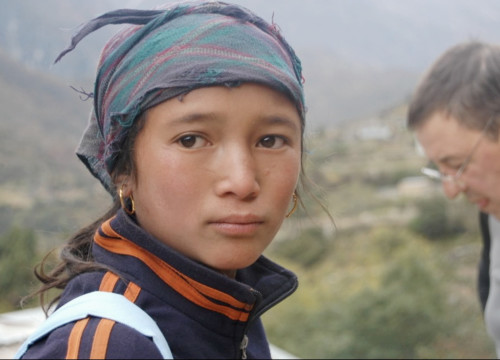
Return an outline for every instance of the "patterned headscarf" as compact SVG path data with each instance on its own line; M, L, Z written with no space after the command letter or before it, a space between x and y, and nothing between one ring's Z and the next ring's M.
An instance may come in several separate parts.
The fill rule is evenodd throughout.
M92 32L108 24L134 24L119 32L104 47L99 63L93 96L94 106L89 123L77 150L77 155L112 195L116 195L110 176L130 127L142 112L164 101L197 88L216 85L234 86L244 82L261 83L286 94L296 105L304 127L304 101L302 83L301 64L293 50L283 38L274 24L269 24L243 7L219 2L210 1L203 3L186 3L160 10L136 10L122 9L106 13L88 22L74 35L70 46L60 54L56 61L75 48L79 41Z

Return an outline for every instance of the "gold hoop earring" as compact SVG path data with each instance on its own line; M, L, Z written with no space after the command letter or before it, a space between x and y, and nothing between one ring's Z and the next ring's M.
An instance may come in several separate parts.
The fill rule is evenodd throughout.
M135 203L132 195L131 193L129 197L131 205L131 209L129 210L123 197L123 184L119 190L119 196L121 205L124 210L127 214L132 215L135 213Z
M294 192L292 196L293 196L293 200L294 204L293 207L290 211L286 216L286 218L288 218L296 211L298 204L298 198L295 192Z

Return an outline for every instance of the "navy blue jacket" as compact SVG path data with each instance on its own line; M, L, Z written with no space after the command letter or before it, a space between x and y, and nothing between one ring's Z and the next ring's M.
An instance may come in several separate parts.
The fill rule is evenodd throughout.
M168 342L174 358L270 358L269 347L261 321L260 315L292 293L297 287L296 275L261 256L252 266L238 271L236 279L232 279L189 259L153 238L142 229L120 209L116 216L102 225L95 237L93 252L96 261L109 267L112 271L84 273L73 279L64 290L59 306L82 294L98 290L123 294L147 312L157 323ZM90 317L60 327L31 346L23 358L162 358L152 340L125 325L101 318Z
M480 301L483 312L484 312L486 305L489 293L490 283L490 276L489 272L490 262L490 249L491 245L490 234L488 222L488 214L480 212L479 217L480 228L482 237L483 245L480 258L479 265L478 278L477 287Z

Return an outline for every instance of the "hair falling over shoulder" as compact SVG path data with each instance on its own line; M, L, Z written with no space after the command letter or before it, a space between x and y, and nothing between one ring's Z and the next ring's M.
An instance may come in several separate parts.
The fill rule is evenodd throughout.
M71 280L78 275L87 272L106 270L110 270L105 266L94 261L92 250L93 236L102 223L114 215L120 207L120 203L117 199L111 208L102 216L90 224L77 231L64 245L61 250L59 256L59 261L53 268L49 263L54 250L48 253L34 269L34 273L36 277L42 284L38 289L26 297L23 301L34 297L39 296L41 306L46 315L51 307L56 304L60 297L60 293L46 304L48 294L46 293L52 289L64 289Z
M39 296L40 303L46 315L49 309L60 299L60 294L57 295L45 305L48 296L47 292L52 289L63 290L71 280L78 275L83 273L95 271L105 271L112 270L107 267L94 261L92 250L92 245L95 233L104 222L115 215L121 206L120 201L117 196L114 196L113 204L107 212L92 223L76 232L63 246L59 255L59 262L54 266L49 265L53 251L49 252L35 268L34 273L36 277L42 284L37 290L26 297L23 301ZM144 123L144 116L140 115L131 128L128 135L123 144L122 152L118 157L117 164L111 177L114 182L118 181L118 177L122 174L135 174L135 165L133 159L133 146L137 135L142 128ZM51 269L46 272L47 268Z

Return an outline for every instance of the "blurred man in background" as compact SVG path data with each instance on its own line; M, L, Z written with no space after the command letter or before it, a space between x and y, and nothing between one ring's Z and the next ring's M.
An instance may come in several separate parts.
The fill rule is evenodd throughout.
M442 182L445 195L451 200L461 194L478 207L483 246L482 254L479 265L478 290L488 332L495 342L497 355L500 355L500 149L499 135L500 115L500 46L473 41L456 45L441 55L424 76L414 94L408 109L408 126L415 134L431 164L421 170L424 174Z

